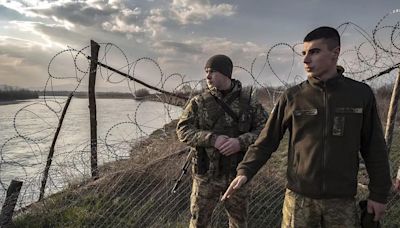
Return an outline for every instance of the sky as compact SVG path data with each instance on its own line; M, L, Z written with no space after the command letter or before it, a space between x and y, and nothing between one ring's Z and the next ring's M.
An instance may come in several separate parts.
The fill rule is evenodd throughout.
M370 35L379 21L387 14L393 14L391 24L400 21L400 4L399 0L357 0L351 1L339 0L335 1L321 0L283 0L279 1L263 0L219 0L215 1L199 0L102 0L74 1L70 0L30 1L2 1L0 3L0 84L37 89L44 88L50 72L54 88L61 88L80 83L85 86L87 79L82 72L89 66L83 55L75 57L76 52L63 50L73 49L78 50L89 45L91 39L101 44L100 57L102 61L141 80L157 86L171 74L178 73L186 80L199 80L204 77L204 64L211 55L223 53L231 57L235 65L249 70L255 58L254 71L261 83L279 85L279 79L290 82L289 73L294 78L304 75L300 56L293 57L293 52L283 45L269 52L273 70L263 70L266 64L261 59L268 55L270 48L279 43L300 44L305 35L314 28L321 26L337 27L346 22L351 22L359 26ZM102 70L98 77L99 87L109 87L117 91L126 90L127 82L119 76ZM352 29L340 27L344 47L352 49L362 42L358 40L362 35L351 35L359 28L354 25ZM171 83L170 88L180 80L177 76ZM236 75L240 79L240 70L234 70ZM104 45L110 42L116 46ZM273 73L279 74L281 78L277 78ZM83 52L90 53L88 48ZM137 59L142 59L134 64Z

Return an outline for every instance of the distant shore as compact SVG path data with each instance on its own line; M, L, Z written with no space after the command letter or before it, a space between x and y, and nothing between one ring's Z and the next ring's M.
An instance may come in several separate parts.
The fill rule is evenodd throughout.
M26 100L3 100L5 101L1 100L0 101L0 106L3 105L7 105L16 104L28 101Z
M168 95L164 94L152 94L142 97L136 97L135 100L142 101L150 101L166 103L171 105L180 106L180 107L184 106L187 100L173 96Z
M177 106L183 106L186 102L186 100L171 96L160 94L152 94L142 97L133 97L130 93L129 95L131 96L109 96L99 95L101 96L96 95L96 98L101 99L133 99L139 101L146 101L161 102L166 103ZM36 98L27 98L29 99L9 100L0 100L0 106L3 105L8 105L21 103ZM75 98L84 99L88 98L88 97L82 94L77 94L79 95L74 95ZM58 94L60 96L64 96L59 94Z

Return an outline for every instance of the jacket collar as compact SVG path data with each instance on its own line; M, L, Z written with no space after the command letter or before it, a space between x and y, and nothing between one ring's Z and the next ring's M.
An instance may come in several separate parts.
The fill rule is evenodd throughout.
M337 74L333 77L327 80L328 81L323 81L320 79L316 77L308 77L307 80L310 85L317 88L333 88L345 77L343 76L344 68L340 66L337 66Z
M209 88L208 87L208 91L213 95L219 98L220 99L227 99L232 96L234 96L238 91L239 93L242 87L241 82L237 80L233 79L232 80L232 88L230 92L226 94L223 94L219 89L218 91L215 87Z

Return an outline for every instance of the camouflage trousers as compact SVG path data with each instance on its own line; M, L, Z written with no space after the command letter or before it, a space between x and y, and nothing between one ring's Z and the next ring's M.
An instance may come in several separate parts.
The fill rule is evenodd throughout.
M281 227L284 228L305 228L316 227L343 228L343 227L347 228L360 227L357 209L356 200L351 198L347 199L314 199L302 196L288 189L286 190L283 208L283 217Z
M194 174L193 178L193 182L190 207L191 214L190 225L191 228L210 227L211 220L213 212L230 183L230 179L226 178L204 178ZM243 228L247 227L248 209L248 191L246 185L236 192L228 199L222 202L229 219L229 227L234 228L238 227Z

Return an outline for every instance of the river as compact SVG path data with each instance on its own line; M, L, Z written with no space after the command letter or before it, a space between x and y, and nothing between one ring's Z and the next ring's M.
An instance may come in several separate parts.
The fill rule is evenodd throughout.
M58 123L66 97L58 97L53 100L48 100L44 102L43 98L28 100L20 103L0 105L0 159L0 204L2 205L6 195L5 193L9 184L12 179L24 181L19 201L18 207L26 205L37 200L40 187L40 182L50 148ZM98 161L99 165L115 160L128 158L132 144L174 119L178 118L182 110L181 108L156 102L140 102L130 99L96 99L97 107ZM90 127L88 103L88 99L73 98L67 111L57 142L48 181L46 187L46 195L59 191L68 184L90 177Z

